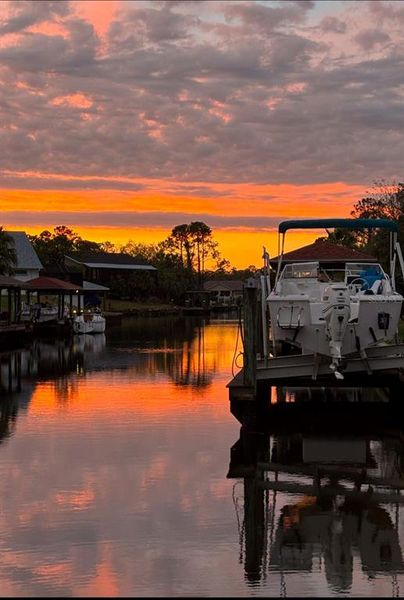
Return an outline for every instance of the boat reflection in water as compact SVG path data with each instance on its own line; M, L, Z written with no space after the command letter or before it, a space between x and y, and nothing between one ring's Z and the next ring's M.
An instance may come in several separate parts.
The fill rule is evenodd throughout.
M289 434L282 431L251 432L242 426L239 440L232 448L228 477L245 480L236 482L234 488L234 499L239 525L241 552L246 578L250 585L259 586L266 578L280 576L280 595L286 595L288 574L324 572L328 590L341 593L348 593L353 587L353 573L358 571L359 565L364 576L370 579L383 575L391 577L392 593L398 595L397 574L404 572L404 565L399 536L399 517L404 498L400 491L404 488L404 438L399 430L377 431L377 424L354 434L344 434L344 429L328 434L326 425L316 431L312 423L300 422L300 433ZM308 389L272 389L272 400L288 398L292 401L306 400L311 393ZM354 400L360 394L359 390L324 390L325 395ZM322 389L312 390L318 400ZM383 394L384 390L373 390L376 395Z

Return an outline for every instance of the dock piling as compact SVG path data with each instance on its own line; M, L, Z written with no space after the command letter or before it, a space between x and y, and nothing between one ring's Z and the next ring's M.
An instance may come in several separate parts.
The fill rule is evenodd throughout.
M253 278L249 278L246 282L243 288L243 309L244 333L244 356L243 379L244 385L253 388L255 391L256 385L257 349L258 338L257 333L258 329L257 318L257 294L258 296L257 281Z

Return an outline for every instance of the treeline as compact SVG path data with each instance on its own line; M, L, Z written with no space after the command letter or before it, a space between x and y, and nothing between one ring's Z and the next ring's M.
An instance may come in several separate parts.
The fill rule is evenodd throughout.
M402 246L404 242L404 183L387 183L383 180L375 182L372 188L364 198L355 203L351 212L351 217L357 219L387 219L395 221L398 225L398 240ZM389 232L384 229L361 229L356 230L338 228L329 233L327 239L335 243L344 245L364 252L373 256L379 260L385 269L389 269Z
M188 224L182 224L173 228L169 236L161 242L154 244L144 244L129 240L126 244L117 245L109 241L100 243L84 239L70 228L62 225L55 227L52 232L46 230L37 235L28 236L44 267L59 267L63 270L66 255L82 258L89 253L99 253L103 252L124 253L132 256L140 262L145 262L157 268L157 276L145 271L122 275L113 275L108 283L111 289L111 295L134 300L154 299L166 302L179 302L187 289L201 289L205 280L214 277L233 278L249 276L255 267L241 271L231 267L229 261L222 257L218 248L218 244L214 239L212 229L203 222L194 221Z

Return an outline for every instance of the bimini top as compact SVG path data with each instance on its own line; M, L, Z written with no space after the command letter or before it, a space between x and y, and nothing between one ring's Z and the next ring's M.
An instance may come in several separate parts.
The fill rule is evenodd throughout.
M284 233L289 229L299 229L338 228L363 229L374 228L383 228L394 232L398 231L397 223L388 219L355 219L334 218L330 219L313 219L291 220L281 222L278 229L279 233Z

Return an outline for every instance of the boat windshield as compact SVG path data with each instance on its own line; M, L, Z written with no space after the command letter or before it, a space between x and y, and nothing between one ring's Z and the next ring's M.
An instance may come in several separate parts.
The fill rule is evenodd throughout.
M309 278L317 278L319 271L319 262L309 262L307 263L298 263L290 264L285 266L282 275L282 279Z
M347 263L345 269L345 282L349 284L356 279L364 280L370 288L374 284L376 280L380 280L385 278L385 274L383 270L379 264L375 263L370 264L368 263Z

